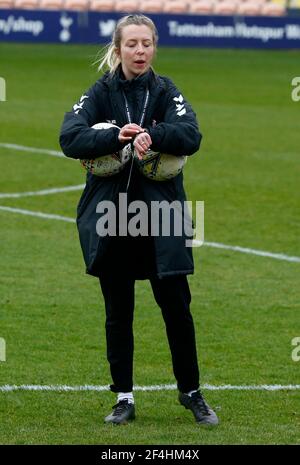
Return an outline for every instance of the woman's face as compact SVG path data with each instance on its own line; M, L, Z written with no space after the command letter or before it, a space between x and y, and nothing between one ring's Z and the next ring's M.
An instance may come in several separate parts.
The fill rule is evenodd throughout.
M117 53L120 58L123 72L126 78L127 79L131 79L148 71L151 65L155 51L155 49L152 30L146 25L127 25L122 30L122 36L120 45L120 49L117 49Z

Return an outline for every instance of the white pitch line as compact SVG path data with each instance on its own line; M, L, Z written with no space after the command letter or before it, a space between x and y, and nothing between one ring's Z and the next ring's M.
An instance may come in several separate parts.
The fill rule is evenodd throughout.
M0 143L0 147L12 150L35 153L42 154L59 157L65 157L65 156L62 152L58 151L40 148L37 148L19 145L15 144L7 143Z
M204 245L210 247L223 249L230 250L243 253L255 255L266 257L269 257L275 259L287 261L300 263L300 257L296 256L290 256L285 254L279 253L274 253L266 251L259 250L248 248L237 246L233 246L220 243L210 242L204 242Z
M4 385L0 387L0 392L23 391L35 391L58 392L68 392L91 391L101 392L102 391L109 391L110 389L109 385L79 385L75 386L63 385ZM300 385L257 385L216 385L204 384L200 387L204 390L219 391L225 390L242 391L270 391L293 390L300 390ZM177 384L166 384L164 385L134 386L133 391L158 391L177 390Z
M48 214L41 212L34 211L16 208L4 206L0 206L0 211L5 211L13 213L16 213L24 215L36 217L46 219L50 219L63 221L73 223L77 221L73 218L67 217L59 215L53 214Z
M19 193L0 193L0 199L5 198L5 199L10 198L19 198L31 196L39 196L55 194L63 192L66 192L82 190L85 186L85 184L82 184L78 185L70 186L58 188L53 188L45 189L37 191L30 191Z
M266 257L274 259L292 262L300 263L300 257L294 256L290 256L285 254L281 254L264 251L237 246L233 246L220 243L208 242L204 242L204 246L219 248L223 249L236 251L242 253L246 253ZM67 222L75 223L77 221L73 218L67 217L59 215L48 214L41 212L26 210L10 207L4 206L0 206L0 210L15 213L37 217L45 219L52 219L59 220Z

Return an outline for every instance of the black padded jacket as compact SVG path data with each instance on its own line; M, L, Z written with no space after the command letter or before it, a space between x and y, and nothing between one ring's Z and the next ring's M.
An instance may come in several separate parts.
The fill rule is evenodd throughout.
M177 156L182 155L191 155L199 150L201 138L195 113L190 105L169 78L156 75L152 70L137 78L127 81L120 68L112 75L107 73L90 88L64 117L60 135L60 144L66 156L78 159L87 158L91 159L121 150L125 146L118 141L119 130L115 128L102 131L96 131L90 127L99 122L111 122L120 128L129 122L125 108L124 92L127 98L132 121L138 124L144 105L146 89L149 88L149 103L147 107L143 127L147 129L152 139L152 150ZM134 200L143 200L150 207L151 201L161 202L166 201L170 204L177 200L183 206L186 197L183 185L183 172L168 181L157 181L146 178L133 163L129 186L127 190L131 163L127 163L124 169L118 174L108 177L100 177L87 173L86 184L77 208L77 225L87 273L98 277L109 272L115 276L123 273L130 274L137 279L149 278L154 275L160 278L173 275L193 273L194 267L191 247L186 247L186 239L191 237L184 232L179 236L171 229L169 236L161 234L153 237L102 237L98 235L96 227L100 214L95 210L100 201L113 201L117 206L120 194L126 192L128 196L128 203Z

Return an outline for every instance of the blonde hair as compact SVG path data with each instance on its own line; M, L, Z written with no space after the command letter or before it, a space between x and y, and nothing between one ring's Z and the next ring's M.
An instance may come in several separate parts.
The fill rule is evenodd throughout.
M120 49L122 36L122 32L123 28L129 25L144 25L148 27L152 31L154 47L156 48L158 40L158 33L155 25L152 20L148 17L144 15L140 14L135 14L122 17L117 23L113 35L111 42L100 53L100 58L94 63L99 63L98 67L98 71L103 71L103 73L107 68L112 75L114 73L121 62L120 58L116 51Z

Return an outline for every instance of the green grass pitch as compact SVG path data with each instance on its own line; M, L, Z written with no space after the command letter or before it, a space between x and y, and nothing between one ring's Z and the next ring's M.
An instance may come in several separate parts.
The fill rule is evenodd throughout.
M196 111L204 137L200 152L189 159L185 169L185 185L189 200L205 200L205 241L244 247L299 257L300 198L299 129L300 104L291 100L291 79L299 74L299 52L187 49L183 50L160 48L155 63L156 72L171 76ZM0 385L109 385L110 379L105 352L104 309L97 279L85 275L75 224L23 215L0 210L1 267L0 272L0 337L6 340L6 362L0 362ZM178 404L176 391L135 392L137 419L130 425L118 428L103 424L103 417L109 413L116 399L111 392L0 392L0 444L300 444L300 390L258 391L215 391L204 389L204 395L218 413L220 425L213 429L198 428L191 414ZM299 385L300 362L292 360L292 339L300 336L299 311L300 263L207 247L194 248L196 271L189 279L193 296L192 309L195 322L202 383L213 385ZM0 142L59 151L58 134L63 115L98 77L92 63L97 52L97 46L25 45L0 43L1 64L0 75L6 79L7 100L0 103ZM175 384L162 318L155 304L148 282L136 282L135 343L135 385ZM84 173L78 163L68 159L0 147L1 193L13 193L84 184ZM49 195L17 198L0 198L0 205L16 208L74 217L80 191Z

